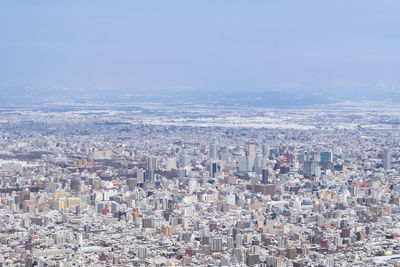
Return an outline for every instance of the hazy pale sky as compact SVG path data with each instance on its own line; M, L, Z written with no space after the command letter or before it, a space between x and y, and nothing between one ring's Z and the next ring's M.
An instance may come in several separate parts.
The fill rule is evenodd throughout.
M31 86L35 87L50 86L65 88L117 88L139 89L154 88L169 90L182 89L233 91L238 90L264 91L273 89L318 91L339 89L400 90L400 1L353 0L251 1L218 0L182 1L169 0L123 1L115 0L43 1L1 0L0 6L0 90L15 87Z

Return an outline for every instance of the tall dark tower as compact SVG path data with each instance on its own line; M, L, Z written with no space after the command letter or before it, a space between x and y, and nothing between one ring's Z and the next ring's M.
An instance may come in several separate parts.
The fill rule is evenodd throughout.
M264 184L268 184L268 180L269 174L268 169L264 169L266 168L262 169L262 178L261 183Z

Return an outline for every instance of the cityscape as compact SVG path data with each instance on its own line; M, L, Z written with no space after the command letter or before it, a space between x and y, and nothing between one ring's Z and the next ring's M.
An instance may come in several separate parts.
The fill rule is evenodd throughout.
M245 110L196 107L175 111L172 107L167 117L165 108L160 103L114 110L102 108L69 106L53 111L37 109L2 109L1 114L1 189L1 250L0 261L2 265L41 266L254 266L384 266L397 264L400 256L400 237L399 130L400 114L396 108L329 107L301 108L286 111L271 109Z
M400 21L398 0L305 0L301 1L229 0L148 0L144 1L122 0L1 0L0 5L0 267L134 267L197 267L367 267L400 266Z

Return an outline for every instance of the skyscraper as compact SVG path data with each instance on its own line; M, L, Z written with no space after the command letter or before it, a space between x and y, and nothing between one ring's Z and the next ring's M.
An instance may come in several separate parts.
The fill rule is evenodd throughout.
M315 161L307 161L305 162L304 163L304 173L310 175L315 175L316 173L317 166L317 162Z
M263 157L268 157L269 155L269 149L267 145L268 144L263 144L262 147L262 153Z
M246 146L246 156L251 158L255 158L256 156L256 145L255 143L251 141L252 142L248 142Z
M384 149L383 158L383 166L385 170L390 170L392 167L392 149L389 147Z
M209 172L210 177L215 178L217 173L221 172L222 171L222 167L221 162L216 161L212 161L207 164L207 169Z
M269 174L268 169L264 168L263 170L262 168L262 178L261 183L264 184L268 184L268 180Z
M147 169L149 169L156 170L157 168L157 158L155 157L148 157L147 160Z
M154 169L147 169L146 171L145 180L146 184L148 182L154 182L155 180L155 174Z
M322 164L331 163L333 161L332 157L332 153L330 152L321 152L320 155L320 163Z
M218 154L217 150L217 146L213 140L210 144L209 155L210 159L215 159L213 160L217 159L217 154Z
M238 161L238 168L240 172L251 172L253 170L254 162L254 158L248 157L249 156L245 157L240 157Z

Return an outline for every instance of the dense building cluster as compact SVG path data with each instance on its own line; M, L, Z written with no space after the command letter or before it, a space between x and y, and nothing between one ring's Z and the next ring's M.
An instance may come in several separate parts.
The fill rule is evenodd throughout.
M34 110L2 111L0 129L0 266L39 266L241 266L385 266L400 264L400 248L399 117L389 111L367 111L360 109L315 110L241 111L216 110L207 112L201 108L190 111L118 110L90 110L46 111Z

